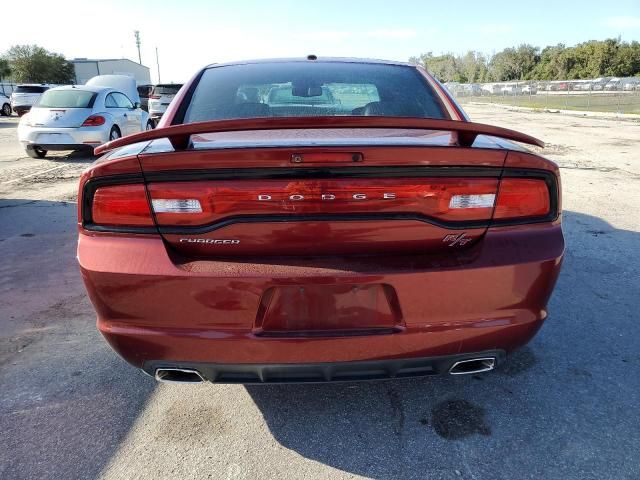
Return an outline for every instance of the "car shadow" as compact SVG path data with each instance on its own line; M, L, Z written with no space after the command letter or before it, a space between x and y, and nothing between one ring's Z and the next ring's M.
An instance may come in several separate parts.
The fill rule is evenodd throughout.
M634 454L640 439L640 420L626 414L638 407L635 403L640 386L640 356L637 352L640 324L636 319L640 286L639 233L616 228L598 218L574 212L563 213L567 248L563 269L549 307L550 317L532 343L516 352L497 371L479 375L395 380L365 383L310 385L267 385L245 386L278 443L306 458L351 474L372 478L520 478L527 472L535 472L538 478L575 478L575 472L587 472L594 478L605 478L617 470L621 479L640 466Z
M76 163L91 163L99 157L93 155L88 151L60 151L58 152L47 152L46 159L55 161L64 160L65 162Z
M155 389L155 381L129 366L110 349L95 327L95 314L85 294L75 258L76 231L75 220L76 203L11 199L1 199L0 204L0 255L3 259L0 275L0 448L0 478L15 479L54 478L67 479L96 478L112 458Z

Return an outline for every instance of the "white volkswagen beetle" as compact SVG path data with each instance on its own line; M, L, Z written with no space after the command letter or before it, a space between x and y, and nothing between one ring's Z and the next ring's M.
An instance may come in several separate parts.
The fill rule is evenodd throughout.
M92 151L94 147L117 138L153 128L147 112L141 109L135 80L129 77L120 75L105 75L92 78L84 85L65 86L52 88L43 93L30 112L22 117L18 127L18 138L31 158L44 158L49 150L83 150Z

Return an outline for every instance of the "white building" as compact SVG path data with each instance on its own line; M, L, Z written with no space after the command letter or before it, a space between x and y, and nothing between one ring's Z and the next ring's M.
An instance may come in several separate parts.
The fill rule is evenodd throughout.
M76 58L69 61L74 65L75 71L75 83L79 85L84 83L91 78L98 75L114 74L127 75L135 78L138 85L147 85L151 84L150 71L148 67L127 59L98 59Z

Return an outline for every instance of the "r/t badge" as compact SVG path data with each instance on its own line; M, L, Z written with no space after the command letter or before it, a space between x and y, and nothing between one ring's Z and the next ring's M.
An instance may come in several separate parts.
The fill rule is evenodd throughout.
M444 237L442 241L448 244L449 247L459 246L463 246L471 241L473 239L466 236L466 232L459 234L449 234Z

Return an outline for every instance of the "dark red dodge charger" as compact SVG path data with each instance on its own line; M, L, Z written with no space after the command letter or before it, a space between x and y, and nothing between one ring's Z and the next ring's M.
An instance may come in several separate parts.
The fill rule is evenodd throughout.
M534 336L547 316L546 306L559 273L564 246L561 224L560 180L557 165L510 141L543 146L539 140L511 130L471 122L445 89L422 68L402 63L346 59L309 58L213 64L198 72L179 92L156 129L125 137L98 147L95 153L106 153L83 174L80 182L78 258L85 284L98 315L98 327L112 347L128 361L161 381L242 383L317 382L409 377L441 373L464 374L490 370Z

